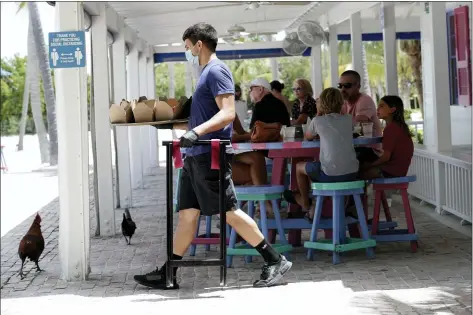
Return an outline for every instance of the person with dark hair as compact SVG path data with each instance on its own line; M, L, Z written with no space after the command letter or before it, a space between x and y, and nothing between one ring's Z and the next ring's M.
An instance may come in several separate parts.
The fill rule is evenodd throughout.
M360 92L361 84L361 79L359 73L353 70L346 70L340 77L338 87L340 90L345 101L342 110L342 114L351 114L353 125L358 125L365 122L369 122L373 123L373 136L378 137L382 135L381 125L376 113L376 106L374 101L369 95ZM356 148L358 158L361 163L374 161L382 154L381 145L379 144L364 147L361 146Z
M369 179L381 177L401 177L406 176L409 168L414 151L414 147L412 139L413 135L405 121L404 116L404 106L402 100L398 96L392 95L386 95L379 102L377 113L378 117L386 121L386 126L383 133L383 139L382 143L383 153L377 160L371 163L366 163L362 165L362 169L359 176L365 179Z
M292 105L288 99L287 97L282 94L282 90L286 87L285 86L284 84L276 80L275 80L270 83L271 88L271 92L273 95L284 103L290 116L291 115Z
M217 58L215 52L218 40L216 31L210 24L200 23L190 27L184 32L183 39L185 46L187 60L202 67L202 71L193 94L188 130L180 139L180 146L187 148L181 176L178 200L179 219L174 239L172 259L181 260L193 240L197 227L197 221L200 215L210 216L219 214L219 170L211 169L211 157L210 146L193 146L198 139L208 140L213 139L230 140L232 135L232 123L235 118L235 112L234 83L232 73L226 64ZM235 190L232 179L232 159L234 152L231 145L227 147L227 160L225 179L223 183L226 195L226 202L224 206L227 213L227 223L235 229L239 235L258 251L265 261L260 279L253 283L253 287L267 287L275 285L280 281L285 273L291 269L292 264L284 256L279 254L266 240L253 219L237 207L237 202ZM162 267L143 275L135 275L133 280L145 286L164 289L166 285L165 275L168 267L165 263ZM174 288L179 288L176 279L177 268L173 268L173 280Z
M240 121L243 128L246 130L246 125L245 121L247 120L248 116L248 107L246 102L241 99L241 96L242 92L240 86L237 84L235 84L235 108L236 114Z

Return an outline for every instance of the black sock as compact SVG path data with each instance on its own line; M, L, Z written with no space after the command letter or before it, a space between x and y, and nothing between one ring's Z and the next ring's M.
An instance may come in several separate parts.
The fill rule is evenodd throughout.
M172 256L172 260L182 260L183 258L184 257L174 254ZM176 278L177 272L178 267L174 267L173 274L174 278L175 276ZM166 263L162 266L162 270L165 270L166 264Z
M263 241L254 248L261 254L261 255L265 261L269 266L274 265L280 261L280 254L276 252L272 246L264 239L263 240Z

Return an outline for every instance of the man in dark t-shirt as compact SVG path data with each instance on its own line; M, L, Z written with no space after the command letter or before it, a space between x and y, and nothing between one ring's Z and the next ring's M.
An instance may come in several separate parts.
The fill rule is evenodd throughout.
M195 66L202 66L202 72L193 95L189 120L189 130L180 138L180 146L187 148L185 161L180 180L180 186L178 199L179 219L173 246L173 260L181 259L193 240L196 231L198 218L200 214L208 216L219 214L219 170L211 170L211 159L210 146L193 146L198 139L212 139L231 140L232 124L235 118L234 84L232 75L228 67L218 59L215 53L218 41L217 32L211 25L204 23L198 23L188 28L183 35L187 60ZM274 249L264 238L253 219L237 207L236 195L232 179L231 163L233 154L233 150L230 145L227 149L227 161L224 185L226 196L227 223L235 229L239 235L243 238L259 252L265 261L260 279L254 282L254 287L266 287L276 285L285 273L290 270L292 264L284 256L277 253ZM165 279L167 264L144 275L134 275L135 281L146 286L156 288L166 288ZM173 269L173 288L179 288L176 279L177 267Z
M251 101L255 104L250 125L252 129L256 121L261 121L265 123L273 123L278 122L283 125L290 126L290 117L287 111L285 104L271 93L271 87L268 81L262 78L254 79L250 84L250 95Z

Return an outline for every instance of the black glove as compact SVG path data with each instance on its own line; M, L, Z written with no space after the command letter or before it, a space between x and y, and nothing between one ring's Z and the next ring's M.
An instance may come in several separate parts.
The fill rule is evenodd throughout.
M199 136L198 135L194 130L191 130L187 132L180 138L180 147L192 147L198 139Z

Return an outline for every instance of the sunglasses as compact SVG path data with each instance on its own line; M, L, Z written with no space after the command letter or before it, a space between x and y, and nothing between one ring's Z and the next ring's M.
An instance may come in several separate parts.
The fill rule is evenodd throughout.
M301 88L299 87L297 88L292 88L293 92L300 91L301 91Z
M338 89L347 88L345 89L349 89L354 85L351 83L339 83L338 85Z

